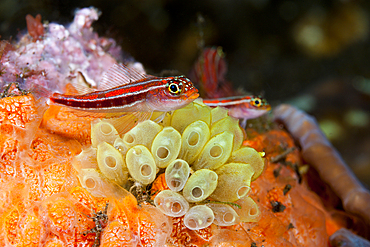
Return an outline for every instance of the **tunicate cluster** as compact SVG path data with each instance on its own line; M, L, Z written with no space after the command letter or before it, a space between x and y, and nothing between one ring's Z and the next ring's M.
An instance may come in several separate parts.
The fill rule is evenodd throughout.
M113 125L106 121L102 120L92 123L91 132L92 146L82 151L75 159L74 165L79 174L80 183L95 196L103 196L105 188L113 183L127 189L134 183L144 186L150 185L160 174L164 173L166 183L169 189L161 191L154 197L154 204L165 214L172 217L179 217L184 216L184 223L187 228L194 230L206 228L213 223L222 226L236 225L240 222L257 222L260 213L257 204L247 195L250 189L251 182L257 178L263 171L264 161L260 154L252 148L241 145L245 137L237 119L228 116L227 110L219 107L212 109L197 100L187 106L167 114L159 124L151 120L142 121L121 137Z

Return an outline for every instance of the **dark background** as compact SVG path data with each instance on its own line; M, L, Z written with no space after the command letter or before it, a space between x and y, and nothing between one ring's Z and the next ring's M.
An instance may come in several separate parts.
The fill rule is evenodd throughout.
M95 6L103 13L93 27L102 35L115 38L125 51L144 64L149 73L155 74L164 69L174 69L187 74L199 53L200 27L204 33L203 38L205 46L222 46L225 53L229 68L227 78L236 86L257 94L263 93L269 102L274 105L284 102L289 102L300 107L316 117L329 138L338 149L357 175L369 187L370 185L370 68L369 15L370 5L368 1L275 0L202 0L172 1L166 0L142 1L138 0L118 1L85 0L81 1L61 0L0 0L0 33L3 39L17 40L17 35L26 29L25 15L41 14L43 20L65 24L71 22L76 8ZM205 21L201 27L196 19L201 14Z

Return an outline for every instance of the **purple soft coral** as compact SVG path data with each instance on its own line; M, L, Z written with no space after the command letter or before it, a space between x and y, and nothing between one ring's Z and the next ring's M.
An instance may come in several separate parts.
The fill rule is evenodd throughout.
M132 58L124 58L120 48L113 39L101 37L92 29L91 25L99 16L99 11L95 8L91 7L77 10L74 20L67 28L60 24L52 23L45 25L45 32L43 38L39 40L33 41L28 34L21 37L19 48L9 52L2 58L4 75L0 78L1 85L16 81L19 82L22 87L28 89L32 85L37 84L51 91L62 91L68 82L77 83L81 82L81 74L91 86L95 87L100 80L102 74L112 66L117 60L124 61L132 61ZM135 65L136 68L142 68L142 66Z

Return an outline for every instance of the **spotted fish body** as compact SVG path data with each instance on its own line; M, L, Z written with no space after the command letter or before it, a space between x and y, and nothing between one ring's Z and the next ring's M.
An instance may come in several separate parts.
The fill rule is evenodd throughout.
M183 76L159 77L144 75L122 65L114 65L114 67L103 76L102 85L98 90L79 95L68 95L55 93L50 97L50 101L55 104L72 108L77 110L96 113L109 113L132 112L145 111L143 112L164 111L168 111L180 108L191 102L199 96L198 91L187 77Z

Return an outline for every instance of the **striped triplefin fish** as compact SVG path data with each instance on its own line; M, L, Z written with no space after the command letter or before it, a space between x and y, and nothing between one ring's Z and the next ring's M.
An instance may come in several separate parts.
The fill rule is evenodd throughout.
M259 117L269 111L271 107L264 98L248 95L234 96L240 94L240 92L233 89L230 82L225 79L225 77L227 70L227 65L224 57L225 57L221 47L213 47L211 48L205 48L195 64L189 76L192 80L199 87L204 104L214 107L221 106L229 109L229 115L238 118L243 119L241 125L245 127L247 120Z
M213 47L209 48L204 48L203 51L195 63L192 69L189 74L189 78L194 82L199 89L202 97L207 98L211 98L226 97L235 95L231 85L225 78L227 70L227 65L225 60L225 56L222 50L222 47Z
M187 77L183 76L156 77L154 76L140 73L134 69L120 64L115 64L104 74L100 83L97 89L88 88L79 86L77 90L82 93L77 95L71 95L55 93L50 97L50 103L62 106L68 107L79 112L79 116L87 116L105 118L118 118L129 115L135 114L135 122L143 121L149 118L154 111L166 112L180 108L187 105L199 96L198 91Z
M214 107L221 106L229 109L229 115L237 118L242 119L241 126L245 129L247 120L250 119L256 118L261 116L267 112L271 109L271 107L266 100L260 97L252 96L233 96L229 97L212 99L203 99L203 103L209 106Z

